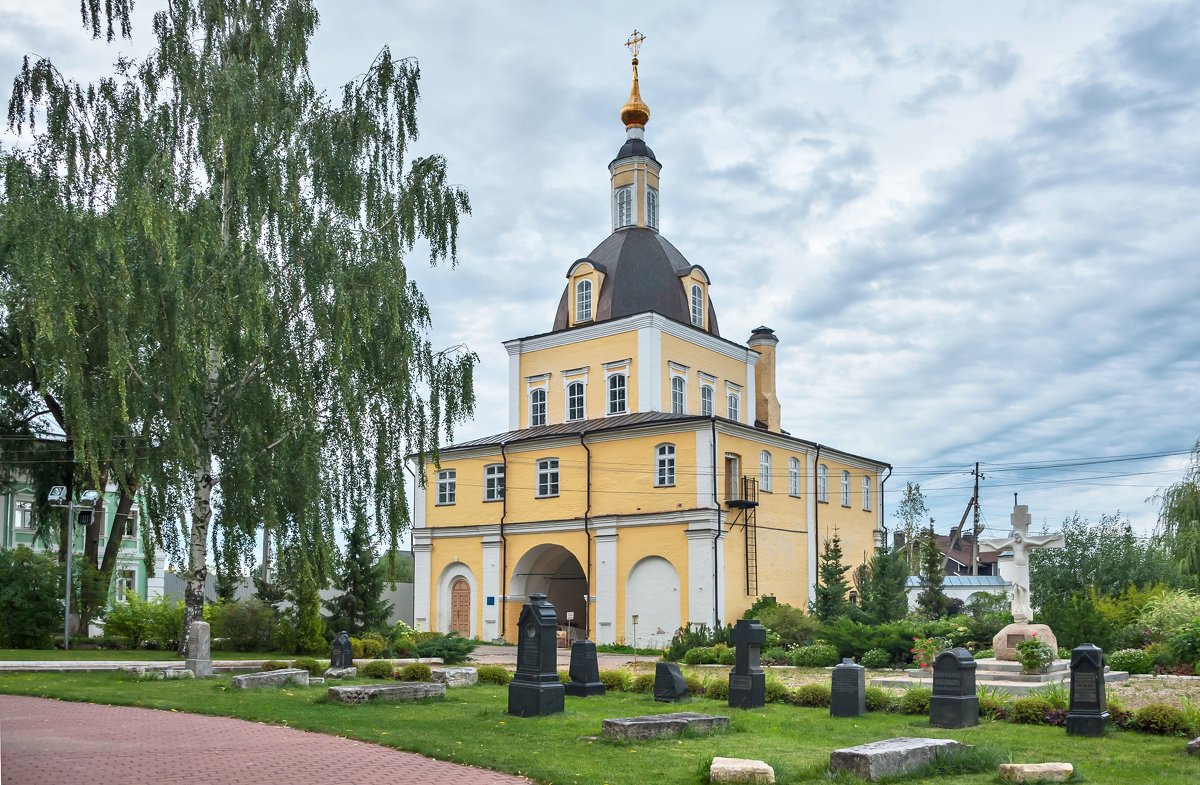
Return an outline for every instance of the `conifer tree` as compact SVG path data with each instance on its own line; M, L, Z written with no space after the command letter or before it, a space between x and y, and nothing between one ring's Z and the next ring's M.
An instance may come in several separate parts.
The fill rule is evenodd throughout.
M385 627L393 605L381 599L385 582L385 565L375 559L369 532L369 522L364 510L355 510L354 524L347 532L346 550L340 561L340 569L335 586L343 593L323 602L330 615L328 627L335 632L345 630L354 635L367 631L379 630Z
M906 561L900 552L889 552L886 547L880 547L864 566L863 570L864 580L860 586L861 606L864 613L872 623L884 623L901 619L906 615L908 610L907 589L908 570Z
M33 134L33 144L4 153L6 237L15 238L4 301L24 300L24 353L39 367L54 369L75 457L97 482L109 456L120 456L119 481L127 470L142 489L159 539L186 565L184 634L201 615L212 527L244 564L260 527L298 550L306 610L332 569L335 527L348 524L354 506L369 504L391 548L407 524L403 456L435 453L442 433L471 411L474 355L462 349L436 352L428 340L430 310L401 261L420 239L434 262L455 259L458 219L470 209L465 192L447 183L445 162L439 155L408 160L408 143L416 136L417 62L393 57L386 47L334 100L317 89L309 73L308 48L319 19L312 0L197 0L170 3L154 16L152 53L140 61L121 59L114 74L88 86L66 79L49 59L27 60L16 78L8 115L11 131ZM80 9L94 37L132 37L129 1L84 0ZM99 353L84 357L89 325L72 319L63 296L102 304L106 329Z
M811 613L823 622L839 616L845 615L848 609L846 596L849 586L846 575L850 568L843 563L843 553L839 536L835 534L833 538L826 540L820 558L818 569L818 581L811 606Z
M937 545L936 535L931 525L921 538L920 548L921 562L921 577L922 589L917 599L917 610L927 617L936 619L945 615L951 602L943 590L944 576L943 565L944 557Z

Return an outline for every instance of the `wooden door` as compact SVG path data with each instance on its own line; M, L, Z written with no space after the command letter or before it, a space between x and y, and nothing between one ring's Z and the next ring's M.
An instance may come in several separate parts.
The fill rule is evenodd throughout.
M450 631L459 633L462 637L470 637L470 590L468 582L462 578L458 578L452 583L451 592L451 608Z

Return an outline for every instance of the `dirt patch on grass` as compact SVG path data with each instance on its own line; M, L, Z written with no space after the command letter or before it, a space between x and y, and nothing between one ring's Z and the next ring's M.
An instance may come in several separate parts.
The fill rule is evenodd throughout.
M1163 703L1183 708L1186 699L1194 705L1200 705L1200 678L1194 677L1166 676L1131 676L1128 681L1107 685L1108 695L1119 699L1125 708L1133 710L1151 703Z

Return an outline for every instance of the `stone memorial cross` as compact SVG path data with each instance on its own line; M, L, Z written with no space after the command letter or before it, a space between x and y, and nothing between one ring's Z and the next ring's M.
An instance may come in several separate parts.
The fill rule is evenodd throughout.
M1031 521L1028 505L1015 505L1011 517L1012 531L1008 537L983 539L979 541L981 547L996 551L1013 550L1013 566L1011 611L1016 624L1028 624L1032 622L1032 611L1030 604L1029 551L1042 548L1062 548L1065 544L1065 539L1062 533L1036 536L1028 534Z
M761 666L761 649L766 640L766 629L757 619L742 619L737 622L730 638L735 645L735 665L729 676L728 705L732 708L758 708L765 705L765 673Z

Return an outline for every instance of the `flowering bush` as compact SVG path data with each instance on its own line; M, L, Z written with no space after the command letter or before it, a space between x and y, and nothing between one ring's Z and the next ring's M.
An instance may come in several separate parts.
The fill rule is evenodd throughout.
M1035 632L1031 637L1018 643L1016 647L1019 661L1022 665L1023 672L1030 673L1046 672L1056 656L1056 650L1037 637Z
M916 663L922 668L931 667L937 654L949 647L947 639L937 637L927 637L915 636L913 640L913 646L910 650Z

